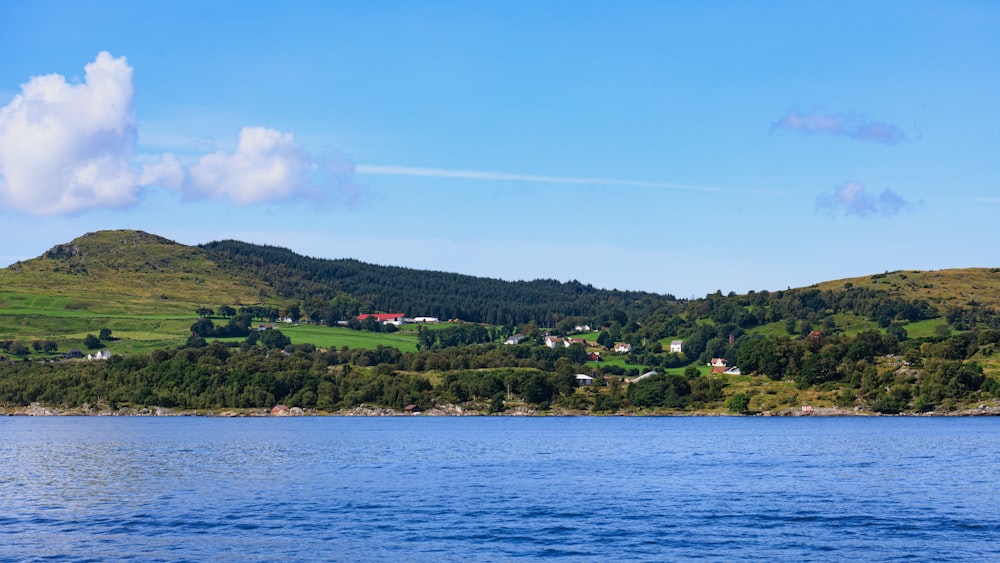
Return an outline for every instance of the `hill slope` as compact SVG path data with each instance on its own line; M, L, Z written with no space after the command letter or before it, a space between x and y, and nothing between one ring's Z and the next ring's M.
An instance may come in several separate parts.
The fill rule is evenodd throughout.
M819 289L835 291L842 290L846 287L865 288L886 292L889 296L912 300L924 299L934 305L943 313L950 307L965 307L972 303L995 309L1000 307L1000 268L967 268L930 271L897 271L861 277L824 282L813 286Z
M204 250L179 244L164 238L140 231L117 230L89 233L68 243L55 246L38 258L18 263L0 271L0 309L28 311L43 309L87 310L103 314L162 314L182 311L189 314L197 306L216 303L251 304L259 302L261 282L250 277L221 269Z
M341 292L363 300L377 311L400 312L412 316L424 315L442 318L459 318L466 321L512 325L534 321L542 326L552 326L565 317L610 318L624 314L633 319L648 315L657 304L672 297L645 292L598 289L575 281L563 283L553 280L518 281L514 282L444 272L375 265L349 259L328 260L303 257L287 249L228 240L203 245L212 259L228 268L265 281L282 297L304 301L314 298L329 299Z

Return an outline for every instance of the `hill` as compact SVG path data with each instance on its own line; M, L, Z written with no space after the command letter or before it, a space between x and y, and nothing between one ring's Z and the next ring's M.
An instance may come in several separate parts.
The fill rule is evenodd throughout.
M674 301L673 297L644 292L600 289L574 281L564 283L555 280L509 281L436 271L418 270L401 267L375 265L349 259L320 259L305 257L283 248L250 244L229 240L202 245L213 260L226 266L228 271L240 272L267 283L280 297L302 301L331 299L342 293L352 296L374 311L401 312L411 316L426 316L508 326L534 322L541 326L555 326L561 319L577 317L592 319L634 319L646 316L663 301Z
M889 296L902 298L908 300L926 300L937 307L943 313L950 307L965 307L972 303L995 309L1000 308L1000 268L968 268L930 271L917 271L913 270L888 272L866 276L825 282L811 286L819 289L834 291L854 288L869 289L885 292Z
M350 407L369 402L393 406L472 402L503 410L504 395L519 395L529 403L606 411L624 408L776 411L807 400L814 406L893 412L944 412L1000 397L1000 353L1000 269L889 272L795 289L722 295L720 291L692 301L649 293L599 289L576 282L545 280L514 282L448 273L305 257L283 248L224 240L192 248L142 231L101 231L55 246L41 256L0 270L0 351L15 361L0 363L0 402L22 405L34 402L83 404L105 397L111 404L263 407L275 401L324 408ZM444 324L400 329L354 320L359 313L378 311L453 318L494 325ZM49 362L63 352L82 347L111 349L109 362ZM542 343L543 326L560 336L573 332L577 323L596 328L576 345L549 347ZM250 331L252 318L274 320L279 314L317 321L273 331ZM607 387L577 393L575 374L590 372ZM230 321L225 331L200 317L225 304ZM513 325L528 336L521 345L502 345ZM623 379L656 369L661 375L629 383ZM707 363L741 367L717 375ZM615 353L615 343L627 343L630 352ZM609 356L595 362L592 351ZM348 327L334 326L350 318Z
M153 314L190 313L194 307L223 301L233 304L257 304L266 286L253 277L220 268L208 253L198 248L182 245L159 236L140 231L116 230L88 233L68 243L56 245L39 257L0 270L0 305L5 311L34 312L40 309L48 310L87 311L98 314Z

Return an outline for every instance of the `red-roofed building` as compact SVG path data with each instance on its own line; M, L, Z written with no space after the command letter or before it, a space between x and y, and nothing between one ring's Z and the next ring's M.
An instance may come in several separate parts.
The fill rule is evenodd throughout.
M383 324L390 324L399 325L404 323L405 315L401 313L396 313L392 314L362 314L357 317L358 321L363 321L370 317L374 317L379 322Z

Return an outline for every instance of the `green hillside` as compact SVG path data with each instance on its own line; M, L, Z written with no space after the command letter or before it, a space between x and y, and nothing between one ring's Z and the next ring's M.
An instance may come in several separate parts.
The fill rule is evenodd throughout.
M819 289L837 291L846 288L870 289L885 292L889 295L903 298L908 300L925 299L944 312L950 307L963 307L973 303L992 308L1000 308L1000 268L967 268L930 271L897 271L861 277L824 282L813 286Z
M678 300L669 295L601 289L579 283L544 280L517 282L300 256L287 249L227 241L191 247L140 231L102 231L56 246L41 256L0 270L0 355L6 360L0 366L0 406L32 403L170 405L188 408L264 407L275 402L325 409L348 408L369 402L398 408L414 403L424 408L442 402L501 410L505 401L578 410L644 412L697 411L724 412L789 411L806 402L817 407L883 412L947 412L977 404L1000 405L1000 387L1000 269L973 269L889 273L827 282L804 288ZM357 319L358 314L376 311L463 319L438 325L394 327ZM49 361L74 348L111 350L110 362ZM583 324L590 325L585 345L546 347L543 334L567 335ZM303 318L308 323L280 325L280 331L251 331L251 324L280 317ZM710 373L707 362L719 358L743 370L734 376ZM575 387L578 373L591 373L600 384L586 390ZM501 342L516 330L527 336L523 344L507 346ZM653 369L661 375L640 381L631 379ZM613 352L615 342L630 344L629 353ZM669 351L674 340L683 343L682 353ZM595 362L587 354L599 350L605 357Z
M220 268L204 250L184 245L141 231L118 230L89 233L68 243L55 246L38 258L17 263L0 270L0 340L24 340L57 339L61 349L80 347L85 336L105 328L112 330L117 339L112 349L118 353L142 352L156 347L184 343L198 307L226 304L236 307L263 303L283 308L289 301L271 296L266 285L250 276Z

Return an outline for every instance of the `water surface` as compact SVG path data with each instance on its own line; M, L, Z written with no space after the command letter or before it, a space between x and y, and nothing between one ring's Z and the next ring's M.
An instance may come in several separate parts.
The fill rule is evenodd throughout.
M52 418L0 418L0 560L262 561L287 560L378 561L385 560L490 561L549 558L571 561L733 559L917 561L1000 560L1000 418L418 418Z

